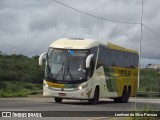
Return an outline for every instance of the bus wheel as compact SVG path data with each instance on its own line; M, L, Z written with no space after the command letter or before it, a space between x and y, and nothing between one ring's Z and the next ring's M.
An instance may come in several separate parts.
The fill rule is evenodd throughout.
M126 104L129 100L130 94L131 94L130 89L129 92L128 90L126 94L127 98L126 96L126 102L125 100Z
M123 103L127 103L129 98L128 93L129 92L125 89L124 89L121 99L122 104Z
M99 90L97 86L94 92L94 96L93 99L92 99L87 100L91 103L89 104L96 104L99 100Z
M114 102L117 103L119 103L121 100L121 98L117 97L119 98L114 98Z
M55 98L57 97L54 98L55 102L61 103L62 102L62 98Z

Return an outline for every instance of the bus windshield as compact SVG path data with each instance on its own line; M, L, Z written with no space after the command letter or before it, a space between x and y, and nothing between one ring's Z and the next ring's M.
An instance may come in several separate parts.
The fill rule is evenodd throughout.
M79 81L84 81L86 78L86 68L85 66L86 62L85 62L89 51L87 50L74 50L62 49L58 49L50 48L48 51L46 63L45 77L49 80L51 81L55 81L63 83L63 82L66 83L75 82L75 83Z

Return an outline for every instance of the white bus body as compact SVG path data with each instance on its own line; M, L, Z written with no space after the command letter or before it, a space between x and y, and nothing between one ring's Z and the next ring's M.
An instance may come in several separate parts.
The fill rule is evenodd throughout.
M43 58L47 59L46 60L45 77L43 83L43 96L53 96L56 102L60 102L64 99L69 99L88 100L91 104L95 104L101 98L112 98L116 102L128 102L129 96L135 96L136 91L137 87L138 71L137 66L138 68L138 52L124 48L110 43L98 42L99 41L88 39L65 38L54 41L50 46L48 52L41 55L39 59L39 63L41 66ZM124 56L129 55L123 58L123 54Z

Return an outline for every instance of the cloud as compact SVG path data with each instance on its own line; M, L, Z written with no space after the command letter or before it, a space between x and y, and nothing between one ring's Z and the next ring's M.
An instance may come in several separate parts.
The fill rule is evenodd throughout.
M140 29L140 25L135 25L121 24L102 20L80 13L73 10L65 7L57 3L52 0L13 0L0 0L0 43L0 50L8 54L12 54L13 49L15 46L17 50L17 54L24 54L30 56L36 55L41 53L47 50L52 41L60 38L69 37L69 38L74 37L89 38L111 42L118 44L131 49L139 50L139 43L141 38ZM81 0L82 1L76 0L58 0L68 5L91 14L98 16L103 18L129 22L140 22L141 18L141 1L137 0L121 0L117 1L109 0L102 0L98 1L94 0L87 0L89 1ZM160 41L158 37L143 27L142 53L142 57L146 59L160 59L160 54L156 51L160 51ZM144 24L148 26L159 33L160 29L160 23L159 25L160 17L159 7L160 1L158 0L153 1L148 0L144 0L144 11L143 20Z

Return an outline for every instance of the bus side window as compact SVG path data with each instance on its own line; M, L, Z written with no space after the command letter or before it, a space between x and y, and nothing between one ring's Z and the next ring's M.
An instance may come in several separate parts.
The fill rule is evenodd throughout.
M114 67L118 67L116 63L113 63L112 66Z
M118 65L118 52L116 50L112 50L112 62L111 60L112 64L111 63L112 67L117 67Z

